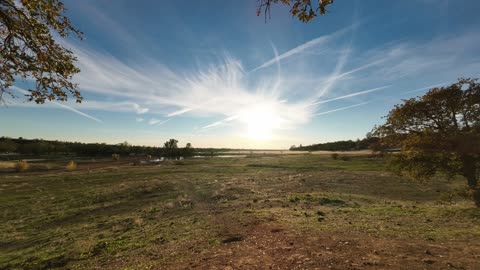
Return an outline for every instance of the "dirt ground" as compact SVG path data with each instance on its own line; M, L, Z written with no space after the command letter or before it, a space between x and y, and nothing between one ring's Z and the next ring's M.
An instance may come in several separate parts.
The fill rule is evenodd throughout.
M263 224L253 227L244 239L223 245L219 248L187 264L165 266L164 269L353 269L477 269L480 265L480 247L474 243L467 247L464 243L428 243L421 241L406 241L379 239L364 234L342 233L300 233L271 224Z

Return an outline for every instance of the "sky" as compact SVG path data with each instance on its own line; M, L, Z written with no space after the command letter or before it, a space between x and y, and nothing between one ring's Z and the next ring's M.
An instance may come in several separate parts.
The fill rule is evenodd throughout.
M117 143L125 141L137 145L161 146L167 139L176 138L181 146L189 142L195 147L216 147L274 149L286 149L294 145L363 138L375 125L382 124L391 107L405 99L421 95L431 88L453 83L460 77L480 77L480 15L480 0L335 1L327 14L305 24L292 17L285 5L272 5L270 18L256 16L257 0L230 1L222 0L196 1L64 0L68 16L76 27L85 33L83 42L73 37L58 41L74 52L81 72L74 77L84 98L82 104L75 104L73 98L67 102L51 102L41 105L25 101L24 92L32 81L18 80L12 90L18 98L6 98L7 104L0 107L0 136L72 141Z

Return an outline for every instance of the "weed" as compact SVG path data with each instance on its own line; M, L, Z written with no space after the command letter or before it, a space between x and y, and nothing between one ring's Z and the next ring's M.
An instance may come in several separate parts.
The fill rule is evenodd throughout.
M14 167L17 172L21 172L26 171L29 167L29 165L27 161L23 160L20 160L15 163Z
M73 161L70 161L66 166L66 170L72 171L76 169L77 169L77 163Z

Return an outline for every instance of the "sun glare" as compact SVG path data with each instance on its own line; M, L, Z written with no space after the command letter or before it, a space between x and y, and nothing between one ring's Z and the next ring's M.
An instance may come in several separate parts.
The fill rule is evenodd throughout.
M273 135L273 131L279 127L280 121L279 117L275 114L273 110L267 107L263 107L261 108L255 108L251 110L243 115L242 119L246 124L247 129L246 132L246 136L251 139L256 140L268 140L272 139Z

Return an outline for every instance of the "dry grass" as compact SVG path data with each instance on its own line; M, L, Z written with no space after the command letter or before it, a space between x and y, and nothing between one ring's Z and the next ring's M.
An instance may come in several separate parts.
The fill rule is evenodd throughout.
M66 166L66 170L71 171L76 170L77 168L77 163L73 161L70 161Z
M14 167L17 172L21 172L26 171L29 167L29 165L27 161L24 160L20 160L16 162L15 163Z

